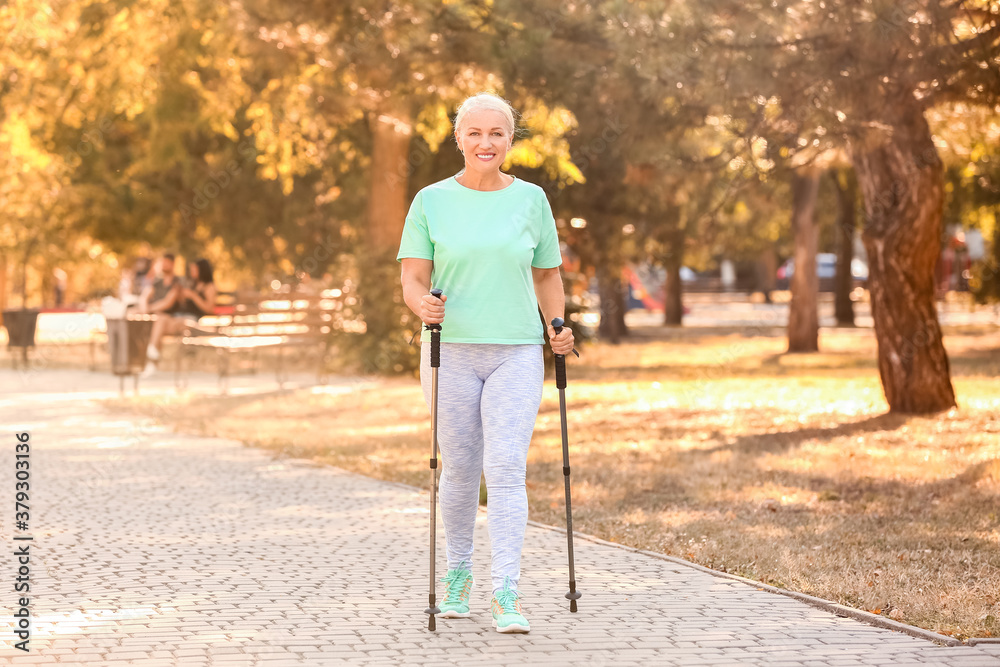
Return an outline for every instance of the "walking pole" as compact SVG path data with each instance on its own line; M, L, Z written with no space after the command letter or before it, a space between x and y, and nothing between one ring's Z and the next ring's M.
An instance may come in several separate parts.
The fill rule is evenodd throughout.
M431 481L430 508L430 570L429 607L424 611L429 615L428 628L431 632L436 630L435 615L441 613L436 604L435 581L436 535L437 460L438 451L437 428L437 411L438 369L440 365L440 338L441 324L425 324L425 329L431 331L431 355L430 364L432 369L431 402L431 433L432 455L430 459ZM436 287L429 292L438 299L444 291Z
M575 569L574 565L572 524L569 457L565 393L566 381L565 355L559 354L554 354L557 386L559 390L564 479L567 519L567 530L569 569L569 591L565 596L570 602L570 612L577 612L577 601L582 595L576 589ZM561 331L565 321L561 318L557 317L550 321L557 336ZM573 353L579 357L579 353L573 348Z

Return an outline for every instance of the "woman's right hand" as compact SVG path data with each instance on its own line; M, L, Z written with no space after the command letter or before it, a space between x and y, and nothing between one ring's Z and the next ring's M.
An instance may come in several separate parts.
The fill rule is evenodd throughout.
M430 294L426 294L421 297L421 311L420 316L422 321L426 324L439 324L443 322L445 311L444 302L448 299L447 295L443 294L440 299Z

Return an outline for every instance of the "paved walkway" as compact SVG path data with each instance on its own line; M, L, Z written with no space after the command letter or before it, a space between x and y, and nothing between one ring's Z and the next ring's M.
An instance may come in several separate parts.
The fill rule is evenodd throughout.
M5 479L0 522L8 548L12 546L13 430L28 429L32 439L32 653L25 655L11 648L10 608L14 599L9 583L3 583L0 660L11 664L148 665L468 665L480 661L495 665L829 665L941 665L971 667L1000 664L1000 645L944 646L835 615L803 603L687 566L577 537L576 564L582 597L578 613L570 615L565 598L567 570L563 532L529 525L523 558L521 587L532 630L529 635L500 635L491 629L487 585L474 587L472 619L439 619L437 633L426 631L427 492L293 460L279 460L239 442L172 433L148 419L108 413L92 399L117 395L117 381L101 373L44 371L23 385L16 373L0 370L0 408L5 426ZM477 523L475 578L488 583L488 538L484 512ZM193 390L214 390L214 376L195 377ZM14 580L13 562L8 555L0 569L0 579ZM438 576L443 576L443 527L439 525ZM144 384L146 393L162 390L155 382Z

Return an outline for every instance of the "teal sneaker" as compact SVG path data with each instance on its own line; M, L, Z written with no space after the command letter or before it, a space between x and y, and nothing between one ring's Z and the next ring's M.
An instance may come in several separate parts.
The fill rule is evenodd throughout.
M446 590L439 606L442 618L466 618L470 617L469 602L471 589L474 583L474 579L471 570L465 568L466 561L462 561L458 568L448 570L446 576L439 581L446 582Z
M530 628L527 619L523 616L520 601L520 593L515 589L510 588L510 579L508 575L505 579L503 588L496 592L492 599L491 604L493 619L493 626L497 631L502 633L529 632Z

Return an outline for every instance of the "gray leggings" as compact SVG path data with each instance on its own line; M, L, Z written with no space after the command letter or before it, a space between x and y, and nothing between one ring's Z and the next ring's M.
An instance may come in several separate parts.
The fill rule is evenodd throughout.
M515 590L519 581L521 554L527 522L528 508L525 480L527 455L542 396L544 376L542 344L491 344L442 342L438 382L438 437L442 469L440 480L439 502L446 535L448 568L458 568L463 559L471 570L473 549L473 535L479 500L480 477L484 472L488 495L487 520L492 552L491 578L494 592L503 587L506 576ZM420 378L425 400L430 410L431 392L430 342L428 336L421 344Z

